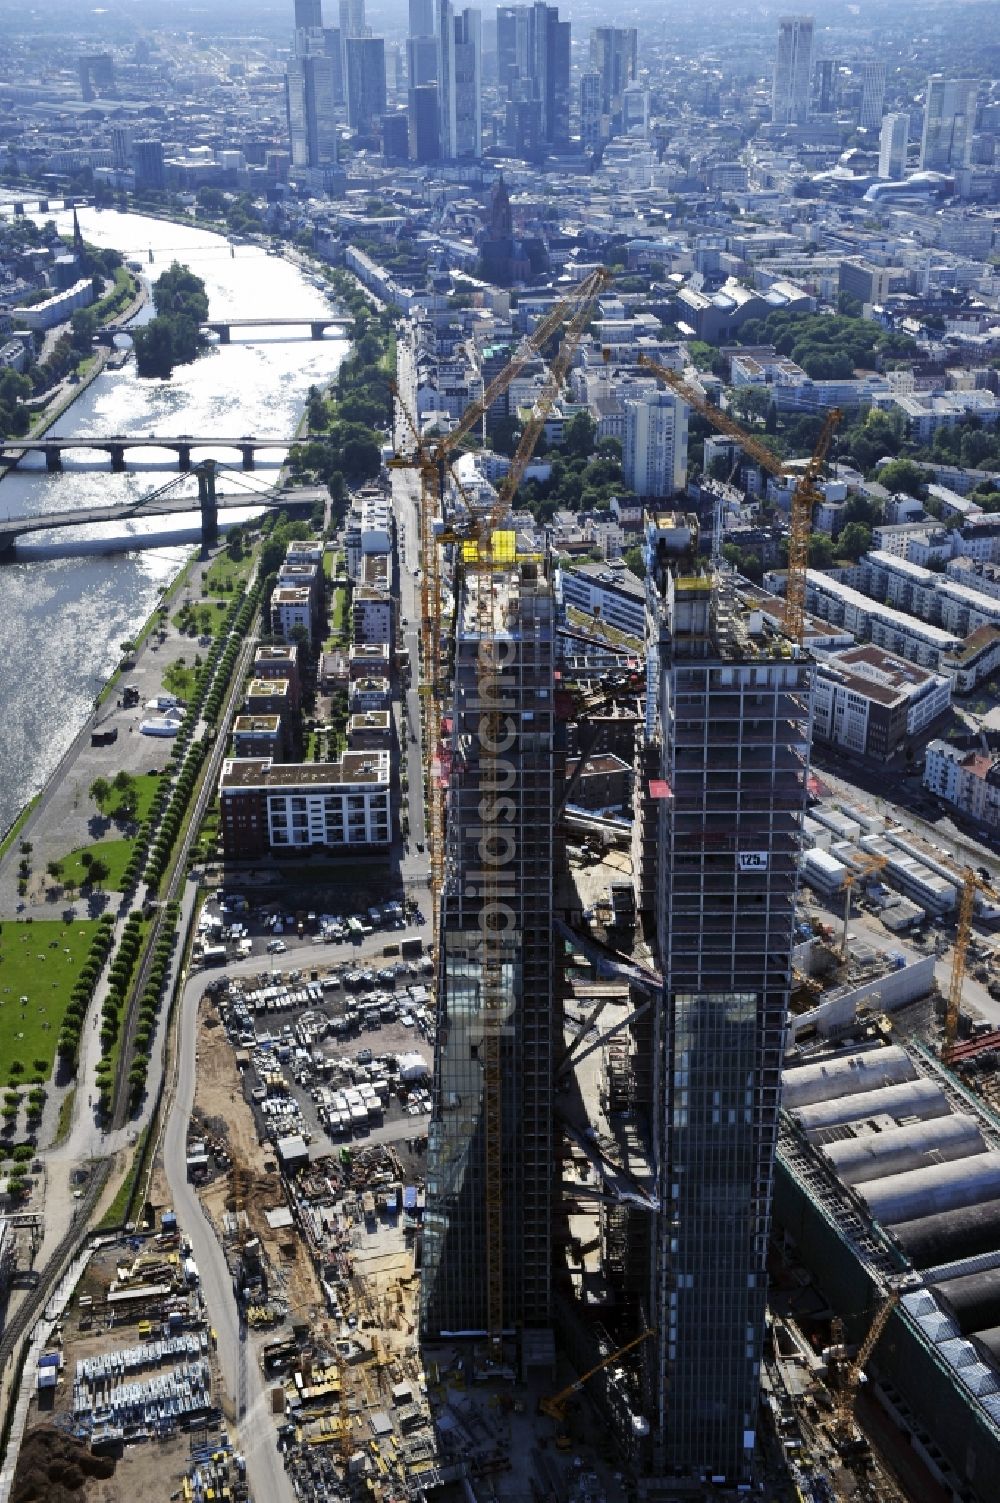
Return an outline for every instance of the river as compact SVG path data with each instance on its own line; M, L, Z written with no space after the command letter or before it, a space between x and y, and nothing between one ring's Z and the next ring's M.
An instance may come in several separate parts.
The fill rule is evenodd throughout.
M19 550L20 561L0 568L0 833L40 788L87 717L95 697L120 658L119 645L135 633L190 553L196 518L179 516L148 523L158 537L169 535L172 545L132 553L81 557L65 557L66 533L59 544L34 543ZM178 368L169 381L139 379L132 359L120 370L103 372L50 430L53 436L119 435L293 435L310 387L333 377L348 347L333 331L313 342L307 328L233 331L231 345L214 345L192 365ZM250 246L231 247L220 235L142 216L82 209L78 212L85 239L143 262L143 275L153 279L175 258L204 278L212 317L299 317L330 312L329 299L295 265ZM129 450L127 473L114 475L99 453L67 456L64 474L47 476L41 456L32 456L0 482L0 515L14 516L131 501L166 483L177 471L167 451ZM211 448L195 450L195 459L215 456L235 472L219 474L219 491L237 491L244 483L263 488L276 478L285 450L263 451L252 475L240 476L238 454ZM51 214L63 232L71 228L71 215ZM74 536L100 536L102 529L80 529ZM181 483L194 495L197 483L188 476Z

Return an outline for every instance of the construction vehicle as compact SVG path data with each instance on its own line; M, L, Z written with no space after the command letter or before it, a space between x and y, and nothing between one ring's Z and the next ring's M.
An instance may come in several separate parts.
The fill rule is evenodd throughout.
M542 1397L538 1402L539 1411L557 1422L562 1422L565 1418L570 1400L581 1391L590 1378L618 1361L657 1333L654 1328L648 1328L639 1335L594 1365L573 1382L554 1395Z
M893 1287L878 1308L870 1327L853 1360L844 1372L834 1402L834 1431L839 1443L849 1444L854 1440L853 1412L858 1390L864 1378L864 1370L875 1349L900 1298L899 1290Z
M480 576L476 597L478 699L483 706L493 705L503 665L497 639L495 574L516 568L515 539L502 525L597 300L613 278L602 266L559 302L520 345L513 358L467 410L451 433L428 444L394 389L415 441L415 455L398 455L390 465L416 467L421 477L421 634L425 720L425 780L427 793L433 933L436 942L444 880L444 782L438 743L443 712L442 615L440 547L455 546L455 600L460 574ZM505 1014L503 931L497 922L482 927L481 975L485 1225L488 1345L492 1362L501 1362L504 1324L501 1035ZM558 334L562 336L542 392L523 431L509 469L488 512L467 503L467 514L460 528L444 525L444 479L453 453L524 366ZM497 760L503 735L503 713L499 708L483 712L479 740L479 787L497 787ZM479 840L482 849L495 848L501 836L499 799L487 799ZM500 914L498 867L487 860L481 896L484 914Z
M639 355L638 364L650 370L721 433L733 439L769 473L779 478L797 472L798 478L790 505L789 544L785 607L785 627L790 637L799 644L803 642L806 575L814 505L822 498L817 487L836 429L842 418L841 410L833 407L826 412L822 429L811 454L802 472L792 471L767 447L683 380L677 372L656 362L644 354Z
M841 962L846 961L848 946L848 933L853 889L856 882L862 878L883 870L888 863L888 857L873 855L867 855L852 869L845 873L843 884L845 891L845 902L840 954Z
M985 893L997 900L998 895L988 877L968 867L957 875L961 881L958 922L953 952L953 961L946 1010L942 1057L945 1063L950 1063L957 1045L963 984L970 941L976 893Z

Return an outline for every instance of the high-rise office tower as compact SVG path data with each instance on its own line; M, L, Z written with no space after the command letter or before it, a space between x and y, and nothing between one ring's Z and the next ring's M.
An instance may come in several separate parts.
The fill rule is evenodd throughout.
M563 144L569 139L570 22L559 22L558 7L537 2L533 5L502 6L497 8L497 57L498 79L510 102L522 107L536 100L539 106L537 132L539 139L548 144ZM515 111L508 118L526 119L524 108ZM516 149L514 140L509 139L508 144Z
M437 39L431 34L407 38L407 68L409 87L416 87L437 81L438 47Z
M608 26L592 29L590 40L590 68L601 76L601 112L613 118L620 116L622 98L625 88L637 78L637 28L620 28Z
M978 85L975 79L948 80L937 74L928 79L924 115L920 162L921 169L944 172L968 166L971 160L972 135L975 123Z
M497 73L500 86L509 91L513 82L530 76L532 65L532 35L533 11L531 6L523 4L496 7L497 42Z
M450 741L441 758L448 770L446 879L440 907L438 1004L433 1106L429 1125L421 1289L421 1328L426 1338L452 1332L482 1332L488 1328L486 1134L498 1145L501 1193L503 1320L505 1328L550 1326L553 1170L553 979L552 946L554 770L555 602L544 559L531 555L499 575L467 571L459 590L455 632L455 678ZM485 1093L486 1030L493 1029L499 1050L499 1121ZM487 658L487 690L481 673L481 656Z
M411 161L425 163L437 160L440 150L440 137L438 113L438 93L436 83L428 83L409 88L408 98L408 154Z
M862 95L859 116L859 126L870 130L879 128L883 114L886 77L886 66L884 60L864 61L861 70Z
M347 42L350 38L361 37L368 35L365 13L365 0L339 0L339 30L341 57L341 73L343 84L343 94L346 102L347 82Z
M140 139L133 142L132 155L135 186L137 190L144 188L158 191L163 189L165 185L164 152L162 140L154 139Z
M409 0L408 15L408 34L409 38L434 36L435 27L434 0Z
M295 0L294 7L294 23L296 31L321 29L323 24L322 17L322 0Z
M836 110L838 101L838 61L832 58L823 58L816 64L816 72L817 112L822 115L830 114Z
M347 64L346 87L348 122L353 131L363 134L370 133L375 122L386 113L386 82L384 38L351 37L347 43Z
M533 76L536 95L540 102L542 139L549 144L565 144L569 138L569 101L571 26L569 21L560 21L558 7L536 2L533 8L534 24L534 40Z
M481 27L481 12L467 7L456 15L451 0L438 0L438 104L442 159L479 158L482 153Z
M775 123L788 124L804 124L809 116L814 21L812 16L784 16L779 19L778 47L773 81L772 102L772 118Z
M595 71L587 71L582 74L580 82L580 103L581 145L585 151L593 152L599 148L603 139L601 102L602 92L602 84L601 75Z
M337 163L336 107L339 95L337 84L338 60L328 49L329 31L296 31L296 54L289 60L286 71L286 108L292 166L297 169L331 167Z
M343 105L346 101L345 88L345 80L343 70L343 53L339 28L324 28L322 32L323 44L323 51L331 59L333 71L333 83L335 102L339 105Z
M622 461L625 484L641 498L668 498L684 490L687 474L688 410L684 402L670 392L651 390L625 402L625 433Z
M723 1477L738 1485L750 1481L756 1437L767 1281L766 1269L780 1082L790 984L799 858L807 795L815 665L735 597L735 575L713 571L697 553L693 519L661 514L647 523L649 707L645 734L659 763L656 915L663 994L653 1022L652 1131L658 1210L654 1228L648 1322L654 1328L652 1461L656 1473Z
M890 113L884 117L880 135L880 146L878 176L882 179L898 182L904 178L907 164L907 149L909 126L909 116L905 113Z
M111 131L111 141L112 167L117 171L127 170L131 164L134 135L134 130L131 126L113 125Z

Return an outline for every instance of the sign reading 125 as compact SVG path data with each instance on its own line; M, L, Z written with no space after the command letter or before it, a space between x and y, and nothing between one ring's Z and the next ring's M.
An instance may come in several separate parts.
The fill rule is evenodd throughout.
M739 872L767 872L769 856L767 851L738 851L737 856L737 866Z

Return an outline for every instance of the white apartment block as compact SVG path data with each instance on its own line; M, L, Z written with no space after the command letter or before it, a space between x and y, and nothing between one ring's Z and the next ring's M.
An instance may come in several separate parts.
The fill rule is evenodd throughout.
M807 570L806 609L824 620L849 630L859 642L869 641L912 662L937 670L942 654L954 651L960 644L960 637L872 599L843 582L815 570Z
M271 599L271 635L287 642L293 640L296 628L304 628L307 640L312 640L312 595L310 589L303 587L275 587Z
M687 474L688 419L686 404L669 392L655 391L626 402L625 433L623 456L623 473L626 484L641 498L668 499L684 490Z
M963 751L941 740L934 740L926 747L923 784L938 797L951 804L967 816L994 828L1000 827L1000 762L985 753Z

